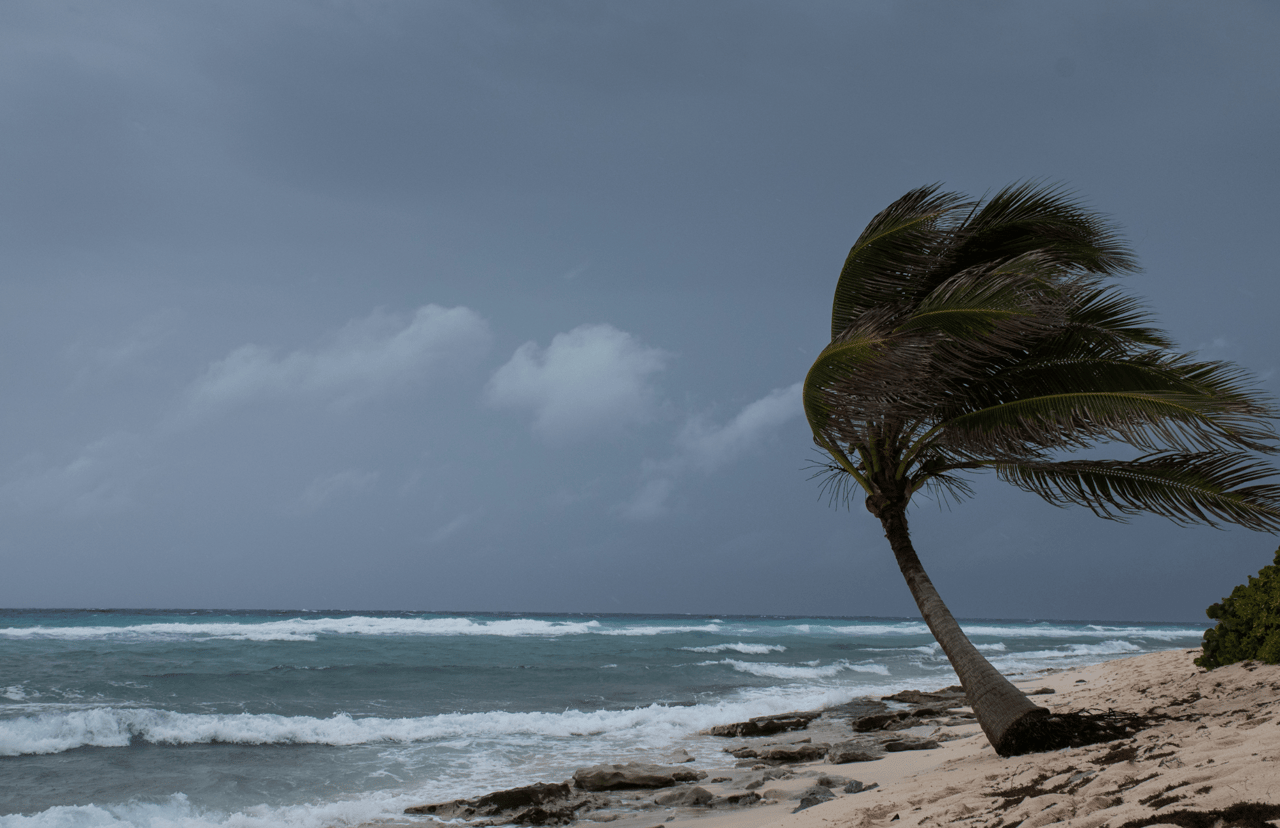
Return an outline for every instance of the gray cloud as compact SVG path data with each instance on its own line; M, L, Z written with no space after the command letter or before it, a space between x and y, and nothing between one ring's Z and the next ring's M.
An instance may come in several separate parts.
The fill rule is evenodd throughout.
M212 365L188 390L189 405L195 411L219 410L261 399L302 396L349 401L392 389L400 383L416 380L430 369L472 364L489 345L488 325L471 309L428 305L418 309L410 319L380 311L348 323L327 345L311 350L296 350L279 357L266 348L251 344L239 347Z
M519 346L509 361L494 373L487 388L487 399L495 406L528 409L534 414L533 429L547 439L561 441L607 433L648 421L654 414L659 394L652 384L653 376L663 369L670 356L658 348L646 346L633 336L608 324L589 324L555 335L544 350L532 341Z
M678 479L693 470L709 475L760 445L787 422L801 415L800 395L802 384L798 382L788 387L774 390L764 397L749 404L723 425L714 425L704 416L691 417L676 437L676 453L661 461L645 463L643 471L644 480L635 494L619 507L621 514L634 519L655 519L668 513L668 500L675 489Z
M117 433L95 441L80 450L68 461L49 463L34 455L23 460L0 488L0 500L22 511L44 513L80 520L123 512L134 507L135 487L144 470L142 462L146 447L135 434Z

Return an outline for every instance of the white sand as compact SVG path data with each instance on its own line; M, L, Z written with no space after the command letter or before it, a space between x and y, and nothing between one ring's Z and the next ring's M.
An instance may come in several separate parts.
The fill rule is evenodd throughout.
M1101 828L1183 811L1206 812L1248 802L1280 805L1280 666L1236 664L1209 672L1193 666L1198 650L1164 652L1117 660L1021 683L1025 690L1048 685L1057 693L1035 698L1051 710L1113 709L1143 713L1160 712L1189 719L1168 722L1115 742L1015 758L999 758L981 736L946 743L928 755L904 756L902 764L860 772L865 781L880 781L881 789L842 798L769 823L790 828L939 825L990 826ZM1134 747L1132 758L1107 764L1098 762L1115 749ZM1267 820L1280 827L1280 813ZM999 793L1024 789L1006 797Z

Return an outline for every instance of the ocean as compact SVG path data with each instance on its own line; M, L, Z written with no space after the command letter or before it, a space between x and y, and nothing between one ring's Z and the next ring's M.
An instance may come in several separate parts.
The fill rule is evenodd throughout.
M600 762L657 761L682 746L705 768L725 763L725 740L697 735L703 729L756 716L844 703L856 696L943 687L957 680L922 622L912 619L276 611L0 610L0 828L212 827L339 828L398 815L406 806L476 795L532 782L564 780L576 768ZM1008 676L1085 665L1127 655L1199 646L1204 624L962 620L973 642Z

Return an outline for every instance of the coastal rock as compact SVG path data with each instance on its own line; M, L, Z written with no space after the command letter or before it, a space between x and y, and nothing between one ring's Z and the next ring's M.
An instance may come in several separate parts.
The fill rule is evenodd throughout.
M857 697L846 703L831 706L824 709L823 713L826 717L836 719L854 719L864 716L888 711L888 706L879 700L862 697Z
M881 697L885 701L893 701L915 705L942 705L949 707L968 706L967 698L961 685L954 685L939 691L928 692L913 690L905 690L895 694Z
M762 798L759 794L753 791L749 791L738 794L728 794L723 796L717 797L710 802L710 807L715 808L746 807L754 805L760 802Z
M835 794L828 788L815 785L802 792L799 804L792 812L795 813L822 803L836 799Z
M705 806L716 797L707 790L699 786L693 787L661 794L653 800L656 805L669 807L674 806Z
M936 740L930 739L896 739L898 740L887 741L883 744L883 748L889 752L897 752L913 750L922 750L938 748L939 744Z
M749 790L754 790L762 786L765 782L780 779L789 778L794 775L791 771L784 768L770 768L744 777L734 786Z
M744 722L715 726L704 732L708 735L727 737L751 737L772 735L778 733L805 729L812 721L820 716L821 712L798 712L762 717L756 717Z
M565 800L572 794L567 783L539 783L532 785L490 793L472 801L478 810L495 813L502 811L508 811L531 806L538 806Z
M911 716L908 710L888 713L875 714L858 718L851 722L852 728L857 732L868 732L885 729Z
M824 757L831 746L823 744L794 744L770 747L759 752L759 758L767 761L791 763L815 761Z
M759 755L757 750L746 746L728 748L723 750L738 759L746 759L755 758Z
M848 763L874 761L882 758L883 753L862 743L850 742L831 747L827 754L827 762L834 764L844 764Z
M536 806L522 810L511 818L512 823L518 825L540 826L545 825L567 825L577 819L576 808L568 804L564 804L557 807L547 808Z
M858 793L871 790L879 787L877 782L867 785L857 780L852 780L842 789L844 793Z
M820 774L815 781L815 785L829 789L846 785L852 781L847 778L838 776L833 776L825 774Z
M573 773L574 787L588 791L603 791L627 789L670 787L682 782L695 782L705 778L707 774L702 771L652 764L631 762L623 764L602 764L580 769Z
M695 759L688 751L683 748L678 748L665 758L668 764L681 764L693 762Z
M483 817L503 817L502 821L522 825L563 825L575 820L578 810L602 804L593 798L574 794L567 783L539 783L534 785L499 791L476 798L409 807L405 809L405 814L430 815L443 820L462 819L471 820Z

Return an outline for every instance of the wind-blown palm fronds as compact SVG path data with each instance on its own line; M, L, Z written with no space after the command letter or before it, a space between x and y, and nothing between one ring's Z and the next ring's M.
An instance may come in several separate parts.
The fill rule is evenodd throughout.
M919 606L970 693L981 722L980 697L999 698L1003 713L986 712L983 726L996 748L1027 741L1010 735L1018 720L1044 711L1010 696L956 626L950 617L911 549L905 514L911 496L927 485L965 496L964 473L986 470L1053 503L1083 505L1110 519L1147 511L1184 523L1231 523L1268 531L1280 530L1280 485L1265 482L1275 471L1255 454L1276 452L1275 411L1238 367L1179 353L1136 301L1105 280L1135 268L1134 258L1113 226L1057 188L1024 182L977 202L932 186L911 191L873 219L852 247L836 285L831 339L806 376L802 398L816 444L834 460L828 491L865 494L868 508L879 517ZM1132 460L1077 460L1065 452L1129 445L1143 454Z

